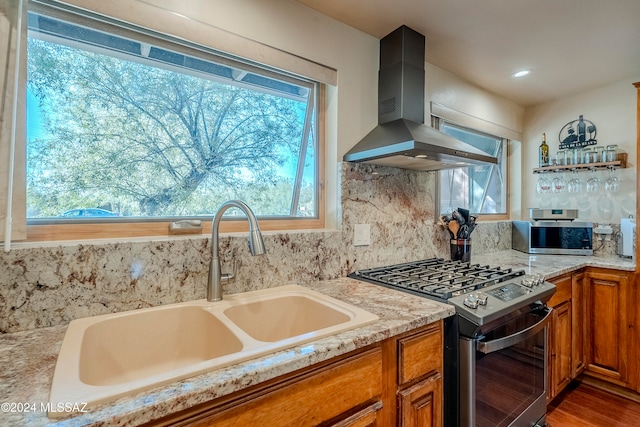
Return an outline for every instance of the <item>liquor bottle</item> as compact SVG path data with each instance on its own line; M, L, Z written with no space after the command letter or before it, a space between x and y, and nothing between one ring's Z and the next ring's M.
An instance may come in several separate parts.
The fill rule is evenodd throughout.
M547 134L543 133L542 138L542 142L539 148L539 165L540 167L549 166L549 147L546 142L546 135Z
M581 142L585 142L586 140L586 125L583 118L583 115L579 115L579 120L577 125L578 135L578 141Z

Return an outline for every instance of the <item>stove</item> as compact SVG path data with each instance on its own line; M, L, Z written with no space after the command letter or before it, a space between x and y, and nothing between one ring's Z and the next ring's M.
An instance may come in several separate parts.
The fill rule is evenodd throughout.
M526 275L525 271L435 258L352 272L349 277L453 305L457 314L444 320L444 396L445 402L444 425L458 427L512 427L522 425L543 425L546 411L545 381L546 377L546 330L551 310L545 304L555 291L555 286L539 275ZM517 382L509 381L500 374L512 370L519 373ZM501 388L518 398L509 400L498 398Z

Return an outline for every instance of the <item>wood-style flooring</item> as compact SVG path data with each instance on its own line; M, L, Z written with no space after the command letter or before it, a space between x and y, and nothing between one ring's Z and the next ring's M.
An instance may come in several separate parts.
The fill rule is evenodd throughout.
M587 384L574 382L569 385L561 394L548 405L547 414L547 427L636 427L640 426L640 403L605 391Z

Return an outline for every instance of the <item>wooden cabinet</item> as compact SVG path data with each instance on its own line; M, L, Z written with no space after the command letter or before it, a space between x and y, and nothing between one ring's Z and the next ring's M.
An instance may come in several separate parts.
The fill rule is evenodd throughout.
M432 324L339 357L307 367L298 371L202 404L148 424L156 426L240 426L245 427L284 426L385 427L394 425L417 427L442 426L443 414L443 321Z
M549 401L559 394L577 374L577 361L582 359L580 350L582 333L580 325L574 317L574 305L580 305L580 295L574 296L574 283L577 279L573 275L569 274L549 281L556 285L556 291L547 304L554 309L553 311L548 330L548 353L547 400Z
M382 408L382 402L379 401L350 416L345 419L329 424L332 427L383 427L380 417L380 411Z
M639 391L640 359L631 357L634 353L633 348L638 348L639 339L635 327L637 316L633 295L635 291L632 283L635 273L590 267L585 270L561 276L550 281L556 285L556 292L547 304L554 309L549 328L548 341L548 401L557 396L568 383L582 373L619 386Z
M585 370L584 355L584 344L585 328L584 316L585 310L584 289L583 285L585 274L582 270L561 276L550 281L556 285L556 291L547 304L554 310L549 326L548 343L548 393L547 397L549 401L559 394L570 382Z
M584 327L585 306L584 293L584 272L580 271L571 275L572 280L571 319L571 340L572 378L575 378L584 371L585 367L584 357L584 338L585 334Z
M398 393L398 426L405 427L417 427L438 426L442 426L442 377L440 373L436 373L413 385L402 389Z
M401 427L418 427L439 426L443 425L443 381L442 377L443 361L443 336L440 328L431 328L398 340L398 381L397 404L397 425Z
M586 372L590 375L626 387L630 386L629 368L628 364L632 340L631 338L632 326L630 313L634 306L629 296L629 282L627 273L608 270L588 268L585 274L583 287L585 304L585 340L584 344Z
M550 364L548 398L552 399L569 384L572 379L572 359L571 336L572 316L571 301L566 301L554 307L551 323L550 334L549 338L550 344L549 348Z

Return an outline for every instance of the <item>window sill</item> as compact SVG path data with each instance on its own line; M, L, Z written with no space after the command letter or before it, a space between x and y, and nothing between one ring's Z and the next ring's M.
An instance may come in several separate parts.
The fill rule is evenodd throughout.
M51 236L52 238L36 240L32 235L27 241L13 242L11 247L15 249L27 249L58 246L71 246L85 244L143 243L182 240L196 240L211 237L211 225L208 221L201 234L167 235L168 223L166 223L165 234L147 235L108 235L108 231L103 231L101 236L84 236L76 230L64 235L64 230L56 230L52 232L47 232L47 236ZM268 229L264 226L263 221L260 221L261 232L266 236L283 233L288 234L340 233L340 230L320 227L312 228L300 224L299 228L276 228ZM245 237L249 231L245 221L225 221L221 226L220 234L224 236ZM226 223L237 223L232 225L235 227L228 227ZM103 228L105 224L92 224ZM53 226L29 226L33 227L55 227ZM61 233L62 237L56 239Z

